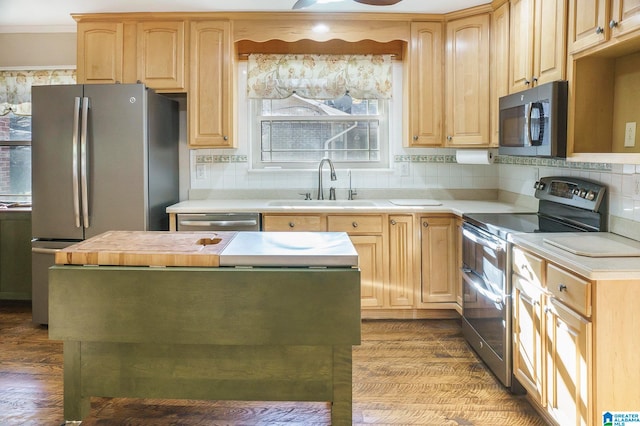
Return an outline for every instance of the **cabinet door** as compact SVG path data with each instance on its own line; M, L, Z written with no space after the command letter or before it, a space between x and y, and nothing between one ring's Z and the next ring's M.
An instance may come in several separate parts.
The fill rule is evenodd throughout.
M592 401L592 323L552 298L549 303L546 317L547 347L546 361L547 375L547 410L559 424L574 426L591 425Z
M124 31L122 23L108 22L96 22L86 23L80 22L77 26L77 83L91 83L95 84L108 83L123 83L123 38Z
M421 259L422 265L421 296L420 303L443 302L456 302L455 267L455 220L450 218L436 218L422 217L421 222Z
M491 146L498 146L499 140L499 98L509 94L509 66L510 30L509 25L510 21L509 8L509 3L507 2L493 12L492 19L492 24L491 29L492 33L491 52L491 71L490 76L492 89L490 94L491 98L491 104L490 108L491 118Z
M447 50L446 73L447 79L446 112L447 146L469 146L488 145L490 137L489 132L489 107L489 67L490 51L489 29L490 19L488 14L484 14L447 22Z
M532 79L535 84L541 84L565 78L566 70L566 30L567 0L536 0L536 16L534 32L533 73Z
M408 146L412 147L429 146L442 146L443 79L442 74L443 61L442 54L442 24L434 22L412 22L411 27L410 72L410 87L408 95L409 101L409 135Z
M358 254L358 265L360 269L361 279L361 304L362 308L381 308L384 304L384 288L386 287L384 282L383 253L383 239L382 235L351 235L350 238Z
M544 355L543 348L545 323L542 314L543 293L539 287L534 286L522 277L513 273L513 349L513 370L516 377L531 396L544 407L543 388L544 373L543 364Z
M231 46L230 23L225 21L195 21L191 23L190 44L190 79L189 102L189 145L193 148L209 147L214 148L229 148L234 147L234 139L232 133L233 104L232 100L233 74L233 59Z
M535 8L534 0L512 0L510 12L510 60L509 77L510 93L514 93L525 89L531 87L532 81L531 81L533 70L533 47L534 25L534 14Z
M2 214L0 222L0 299L23 300L30 300L32 291L31 284L31 226L30 213L7 212Z
M607 40L609 32L608 23L606 22L607 16L607 0L569 0L568 41L568 49L569 53L574 53L599 44Z
M403 307L402 308L412 307L414 303L415 282L417 282L416 269L414 266L414 246L413 217L410 215L395 215L389 217L389 288L388 292L389 296L389 306L393 308Z
M167 22L145 22L137 24L137 47L138 51L137 60L137 79L152 88L162 90L170 89L176 91L183 91L185 87L185 21L169 21Z
M325 218L320 215L276 215L264 214L262 218L264 231L269 231L314 232L326 231Z
M611 18L609 24L614 38L636 30L640 27L640 0L612 0Z

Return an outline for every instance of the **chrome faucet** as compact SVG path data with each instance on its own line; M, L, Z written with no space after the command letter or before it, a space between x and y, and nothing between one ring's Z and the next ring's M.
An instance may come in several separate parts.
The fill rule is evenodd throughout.
M322 169L325 162L329 162L330 170L331 181L336 181L337 178L333 164L329 158L323 158L320 162L318 170L318 191L317 200L324 200L323 187L322 182L323 184L322 173ZM335 194L333 198L335 200Z

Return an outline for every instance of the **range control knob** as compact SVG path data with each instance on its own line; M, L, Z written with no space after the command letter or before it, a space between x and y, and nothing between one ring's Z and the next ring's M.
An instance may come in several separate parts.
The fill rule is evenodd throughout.
M579 188L575 188L572 190L572 194L578 196L579 196L580 192L580 189Z
M585 197L587 200L592 201L595 199L596 195L596 193L595 192L590 190L591 191L588 191Z
M581 189L579 195L579 197L584 198L586 197L587 193L588 192L584 189Z
M545 183L538 181L536 181L534 185L534 188L538 190L543 190L545 187L546 186Z

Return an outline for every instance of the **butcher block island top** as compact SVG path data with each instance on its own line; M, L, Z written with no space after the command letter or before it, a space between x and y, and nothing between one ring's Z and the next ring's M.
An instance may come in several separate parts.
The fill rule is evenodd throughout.
M58 251L55 256L55 263L59 265L145 266L190 267L250 266L269 267L289 266L308 267L355 267L358 263L357 254L347 234L342 232L306 232L298 233L276 232L242 232L228 231L186 232L146 231L109 231Z
M221 251L235 236L237 232L228 231L214 232L175 232L153 231L109 231L55 252L55 264L88 265L147 266L188 266L219 267L219 258Z

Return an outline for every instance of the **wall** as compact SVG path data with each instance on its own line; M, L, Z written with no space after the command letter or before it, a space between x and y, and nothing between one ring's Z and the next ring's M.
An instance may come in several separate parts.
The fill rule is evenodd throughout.
M0 67L42 67L67 66L76 64L76 33L0 33Z

